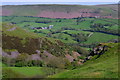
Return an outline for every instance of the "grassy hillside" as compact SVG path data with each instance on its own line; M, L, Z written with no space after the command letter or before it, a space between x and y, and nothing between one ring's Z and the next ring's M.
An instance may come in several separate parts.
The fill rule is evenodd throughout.
M112 47L107 50L109 51L107 51L102 55L98 58L96 59L94 59L98 56L91 57L93 58L85 63L84 64L83 66L79 67L78 68L73 70L69 70L62 72L58 74L56 74L52 76L49 77L52 78L50 77L55 78L118 78L118 53L119 55L118 48L118 43L108 43L104 45L106 45Z
M90 36L92 37L89 37L87 41L83 43L87 43L90 44L96 42L100 43L101 42L106 42L113 39L118 39L118 36L110 35L102 33L95 32ZM107 38L106 39L106 37L107 37Z
M32 49L36 49L37 51L37 48L40 48L40 45L38 44L37 46L37 41L39 43L39 39L41 39L42 38L43 42L41 42L41 46L42 44L46 44L41 47L43 51L44 49L42 48L46 48L47 51L47 48L46 47L42 47L45 46L48 44L50 47L50 44L56 44L57 45L58 44L57 40L51 39L50 38L51 41L49 41L49 37L48 40L46 37L42 37L36 34L35 33L24 30L23 29L18 27L15 25L13 25L9 23L4 23L2 24L3 30L2 28L3 34L3 40L4 40L3 44L3 48L8 49L16 49L21 50L17 48L19 48L23 47L23 48L22 51L25 52L23 50L27 48L28 47L29 49L30 45L29 47L30 43L28 46L29 41L32 42L30 41L34 42L31 47ZM20 45L26 45L26 48L24 47ZM16 44L19 46L21 47L16 47L15 43ZM51 42L52 40L54 42ZM9 42L8 40L9 37ZM10 43L11 41L11 45Z
M57 71L52 68L46 68L47 65L44 64L44 68L43 65L39 65L38 66L39 62L41 64L46 63L52 66L53 65L55 66L60 61L63 61L59 59L57 56L61 57L61 59L64 59L65 57L66 52L63 51L67 51L65 49L68 49L63 43L58 40L53 39L44 37L42 37L32 32L27 31L15 25L8 23L2 23L2 26L1 25L0 27L2 27L2 40L3 40L2 47L3 53L2 60L2 64L0 61L0 66L4 67L3 68L3 78L23 78L38 77L42 77L42 78L48 75L54 74L60 71L57 70ZM42 61L36 59L34 60L32 60L37 62L33 63L37 65L31 65L32 64L33 64L31 57L29 57L35 54L41 59L42 57ZM47 60L52 57L53 58L55 62L51 63L53 62L49 63ZM40 50L41 52L38 54L36 54L36 50ZM39 40L36 39L42 39L43 42L39 43ZM12 52L13 52L13 56L16 55L18 55L17 56L13 58L12 56ZM63 48L60 47L60 44L63 47ZM59 49L63 49L64 50L57 50ZM49 50L52 50L50 53ZM23 65L24 63L24 66L20 66ZM17 50L18 52L18 53L16 52ZM56 63L56 64L53 63L57 62ZM57 59L59 60L58 62ZM40 46L41 44L41 48ZM54 51L55 49L55 53ZM62 64L64 64L63 62ZM40 67L42 66L42 68ZM53 49L50 49L51 48ZM64 52L61 52L62 51ZM6 55L8 56L5 56Z
M12 67L10 66L17 67L34 67L32 66L39 67L48 67L59 68L63 69L71 67L71 68L74 66L72 66L74 62L79 62L79 56L81 56L80 54L87 54L87 52L84 53L85 50L80 47L76 47L79 49L75 49L73 46L69 46L60 41L61 40L45 37L43 37L37 34L26 30L27 29L22 29L21 27L17 27L17 25L9 23L2 23L2 28L3 26L2 33L2 41L3 58L2 60L4 64L3 66L7 66ZM80 53L76 50L82 51ZM64 36L61 36L61 38L64 38Z
M3 79L5 77L5 78L15 78L15 76L14 75L12 75L14 71L14 73L17 73L19 75L21 74L22 76L20 76L16 78L20 78L20 77L22 78L25 77L25 76L28 77L29 76L29 77L31 76L31 77L36 75L41 75L42 76L43 75L42 68L39 67L37 68L37 67L21 67L21 68L20 67L3 67ZM9 73L7 72L7 70L10 70L11 73L12 73L10 76ZM12 76L11 75L12 75Z
M64 70L59 69L56 69L44 67L3 67L3 71L2 69L3 73L3 77L4 79L7 78L44 78L49 75L51 75L55 73L58 73ZM11 73L13 74L8 74Z

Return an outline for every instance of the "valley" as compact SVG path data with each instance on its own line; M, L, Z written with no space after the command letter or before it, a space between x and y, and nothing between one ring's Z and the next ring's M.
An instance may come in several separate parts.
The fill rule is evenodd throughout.
M4 79L11 78L65 78L118 78L118 66L119 42L118 38L120 37L119 28L119 20L117 17L117 7L115 3L110 5L97 5L93 6L77 5L20 5L2 6L3 11L0 17L3 20L0 20L0 33L2 37L2 42L0 45L0 50L3 52L0 55L2 57L2 61L0 66L2 67L3 77Z

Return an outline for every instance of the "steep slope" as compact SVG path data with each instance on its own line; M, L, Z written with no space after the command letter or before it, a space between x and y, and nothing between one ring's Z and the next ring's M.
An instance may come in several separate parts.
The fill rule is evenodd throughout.
M41 17L56 18L74 18L79 16L88 17L97 17L95 16L100 17L113 18L117 18L118 9L118 5L116 4L112 5L105 5L99 6L101 5L97 6L96 5L94 6L77 5L16 5L2 6L2 14L0 14L0 15L5 16L32 16Z
M3 59L3 63L7 64L9 66L20 66L18 67L27 66L45 66L59 68L66 68L72 63L70 62L74 62L74 60L77 60L78 63L80 63L79 60L79 58L81 55L73 49L73 48L66 45L60 41L59 40L50 38L42 37L34 33L26 31L21 28L17 27L17 26L10 23L3 23L2 26L3 27L2 32L2 47L3 51L2 53ZM32 61L38 61L38 62L34 64Z
M88 61L82 66L76 69L72 70L68 70L50 77L55 78L118 78L118 53L119 55L118 47L119 49L118 43L105 43L107 44L103 44L109 46L109 49L102 55L98 58L96 59L97 56L93 56L92 59L91 59Z

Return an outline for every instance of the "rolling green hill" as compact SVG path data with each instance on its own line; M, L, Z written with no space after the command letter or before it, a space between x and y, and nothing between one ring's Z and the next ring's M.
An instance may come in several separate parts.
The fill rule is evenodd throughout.
M2 41L3 59L3 63L7 66L25 67L37 66L45 66L58 68L59 67L63 68L67 68L71 62L74 62L74 59L79 60L80 53L77 52L77 49L75 49L71 46L69 46L60 41L61 40L45 37L41 36L37 34L26 30L19 27L16 26L18 25L14 25L10 23L2 23ZM10 61L12 63L6 62L10 60ZM80 47L79 48L80 50Z
M56 74L52 76L49 77L52 78L118 78L118 53L119 55L118 48L118 43L106 43L104 44L108 46L112 48L107 49L109 50L107 51L102 55L98 58L96 59L97 56L93 56L90 60L85 63L80 67L76 68L78 69L71 70L67 70L58 74Z
M45 78L47 76L48 76L47 78L81 78L79 79L86 78L101 78L99 79L106 78L117 79L118 77L118 57L119 59L118 55L119 53L118 48L119 43L102 43L102 45L105 45L109 47L107 51L98 58L96 60L97 55L91 57L91 59L86 62L82 65L77 67L76 69L63 70L59 69L54 70L53 68L37 67L20 67L22 68L18 67L3 67L3 73L7 75L4 75L4 77L8 78L12 77L10 78L17 78L15 77L24 78L26 77L37 78L35 77L40 78ZM7 73L8 71L12 73L11 75ZM52 73L56 72L55 73L55 74ZM53 75L50 75L51 74Z

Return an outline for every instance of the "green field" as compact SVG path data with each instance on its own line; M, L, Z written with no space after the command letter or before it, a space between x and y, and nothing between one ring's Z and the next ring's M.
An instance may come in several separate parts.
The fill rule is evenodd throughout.
M47 75L52 75L56 73L58 73L64 70L59 69L56 69L44 67L4 67L2 68L3 70L3 78L43 78L49 76ZM10 74L11 73L13 74Z
M72 39L74 39L74 38L66 34L62 33L57 33L59 34L53 34L52 37L55 38L60 39L62 42L67 43L78 43Z
M88 36L88 40L85 42L83 43L92 44L90 43L95 43L106 42L113 39L118 39L118 36L111 35L102 33L94 32L89 38Z
M32 76L30 77L37 75L43 75L44 73L43 71L42 73L42 68L40 67L3 67L3 73L4 71L4 70L9 69L13 71L14 72L16 72L25 76L29 77Z
M117 30L118 28L117 20L115 19L106 19L90 18L81 18L83 19L80 19L84 21L80 21L77 25L77 19L57 19L47 18L31 17L22 16L20 17L10 16L6 17L8 16L3 16L3 22L15 23L18 26L22 28L26 31L30 32L34 32L38 34L38 36L48 37L48 36L55 39L58 39L65 43L70 43L74 44L79 43L83 43L91 45L92 43L96 43L105 42L109 41L113 39L117 39L118 38L117 36L103 33L83 31L84 30L90 30L94 28L91 28L92 23L93 24L97 24L110 25L112 26L104 26L104 28L112 30ZM88 35L87 41L81 42L83 41L79 42L75 41L75 37L68 35L69 34L84 34L84 38L86 34L87 37ZM48 29L44 30L41 29L35 30L31 28L38 27L48 27L49 25L53 25L53 28L52 29ZM24 37L24 34L26 37L26 33L22 34L24 33L18 33L16 32L18 31L11 32L9 32L9 34L13 34L16 35L19 34L19 36ZM67 32L68 34L64 34ZM48 23L43 23L46 22ZM16 33L18 34L14 34L15 33ZM29 36L28 34L27 36ZM81 36L80 38L82 38Z

